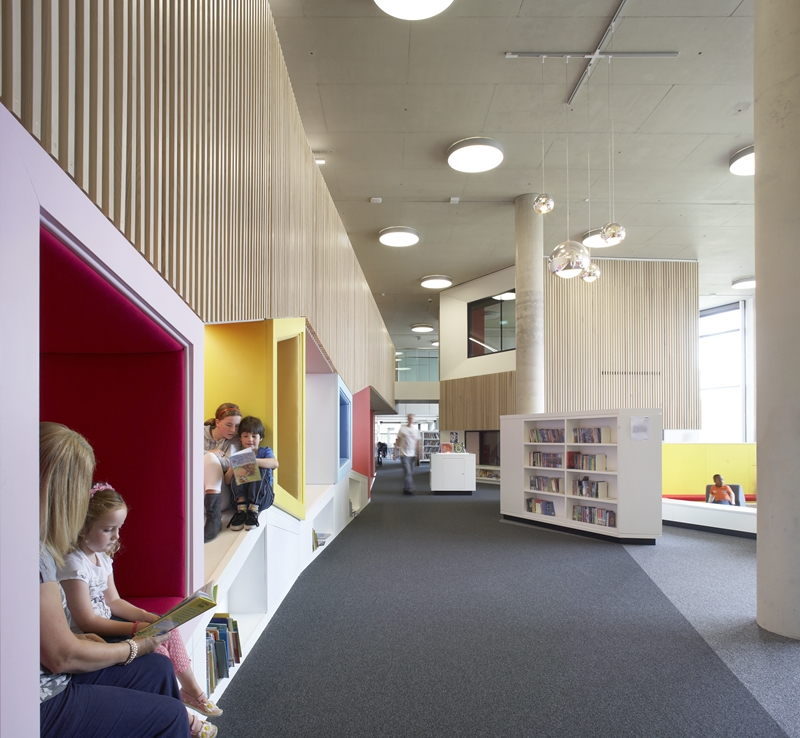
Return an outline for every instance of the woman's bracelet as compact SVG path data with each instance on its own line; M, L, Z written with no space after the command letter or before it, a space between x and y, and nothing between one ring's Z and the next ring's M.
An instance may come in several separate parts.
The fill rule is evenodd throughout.
M121 664L126 666L130 664L137 656L139 647L137 643L132 639L128 639L124 642L128 644L130 648L130 652L129 656L127 660Z
M135 636L138 629L138 627L141 621L136 620L133 624L132 631L132 637Z

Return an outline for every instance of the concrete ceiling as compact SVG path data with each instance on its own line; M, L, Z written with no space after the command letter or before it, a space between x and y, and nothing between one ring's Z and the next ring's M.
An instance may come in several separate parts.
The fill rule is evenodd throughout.
M678 51L678 58L618 59L613 62L613 116L609 115L608 62L601 59L567 111L566 100L589 62L584 59L546 59L505 59L505 51L595 51L621 0L457 0L440 16L412 23L388 17L370 0L271 0L271 7L305 130L312 150L327 152L321 169L396 348L427 347L437 334L416 338L409 326L417 321L438 324L438 294L418 286L421 276L447 273L457 285L514 264L514 197L542 190L542 129L544 133L544 188L556 199L556 209L545 218L545 253L568 236L579 241L583 233L610 220L612 190L616 220L627 228L627 240L615 247L593 252L598 256L699 260L701 300L707 305L748 294L730 289L731 280L754 273L754 178L731 175L727 165L731 153L753 143L753 0L627 0L605 51ZM502 142L506 158L495 171L461 174L447 166L446 151L453 142L469 136L487 136ZM393 225L412 226L422 233L419 245L396 250L378 244L378 230ZM609 146L612 116L615 147L613 188L609 187ZM569 231L567 224L567 142L569 149Z

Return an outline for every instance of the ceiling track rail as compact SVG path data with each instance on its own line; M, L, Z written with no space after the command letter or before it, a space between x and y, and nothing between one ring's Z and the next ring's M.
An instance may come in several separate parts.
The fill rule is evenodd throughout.
M613 34L614 27L627 1L622 0L613 17L594 52L506 52L504 57L508 59L527 58L545 58L549 57L562 58L584 58L589 60L584 72L569 96L566 104L571 105L581 87L591 74L594 67L600 59L609 58L674 58L679 56L679 52L618 52L602 51L603 47Z

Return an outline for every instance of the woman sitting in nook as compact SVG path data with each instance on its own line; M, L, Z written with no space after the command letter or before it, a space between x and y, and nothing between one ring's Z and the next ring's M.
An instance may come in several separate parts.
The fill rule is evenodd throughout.
M92 486L86 520L78 538L78 546L65 557L64 565L58 567L57 575L66 596L72 631L78 633L95 633L110 642L118 642L146 627L159 618L159 614L146 611L121 598L116 588L113 571L113 558L120 547L120 533L128 513L127 505L119 493L105 482ZM223 713L205 694L196 679L179 629L175 628L169 632L167 641L159 646L156 652L169 657L180 686L180 695L184 704L205 716L217 716ZM205 726L199 718L190 714L191 735L211 738L218 733L216 726Z
M206 517L204 532L204 542L213 541L219 534L222 528L221 517L223 484L227 487L230 483L232 472L229 456L237 450L237 430L242 417L239 407L232 403L224 403L218 407L214 417L206 421L204 425L204 487L205 493L204 502Z
M68 624L64 594L56 579L57 566L62 565L66 554L75 547L86 515L95 462L93 449L81 435L60 424L40 423L40 432L40 735L49 738L87 738L91 736L113 736L117 738L190 738L190 728L170 660L153 652L168 637L130 638L119 643L107 643L95 634L73 634Z

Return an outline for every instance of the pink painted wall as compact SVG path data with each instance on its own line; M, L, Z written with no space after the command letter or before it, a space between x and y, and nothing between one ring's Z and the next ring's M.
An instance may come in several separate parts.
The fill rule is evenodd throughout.
M374 476L375 462L374 415L371 409L370 394L370 387L365 388L353 396L353 470L366 476L371 480Z

